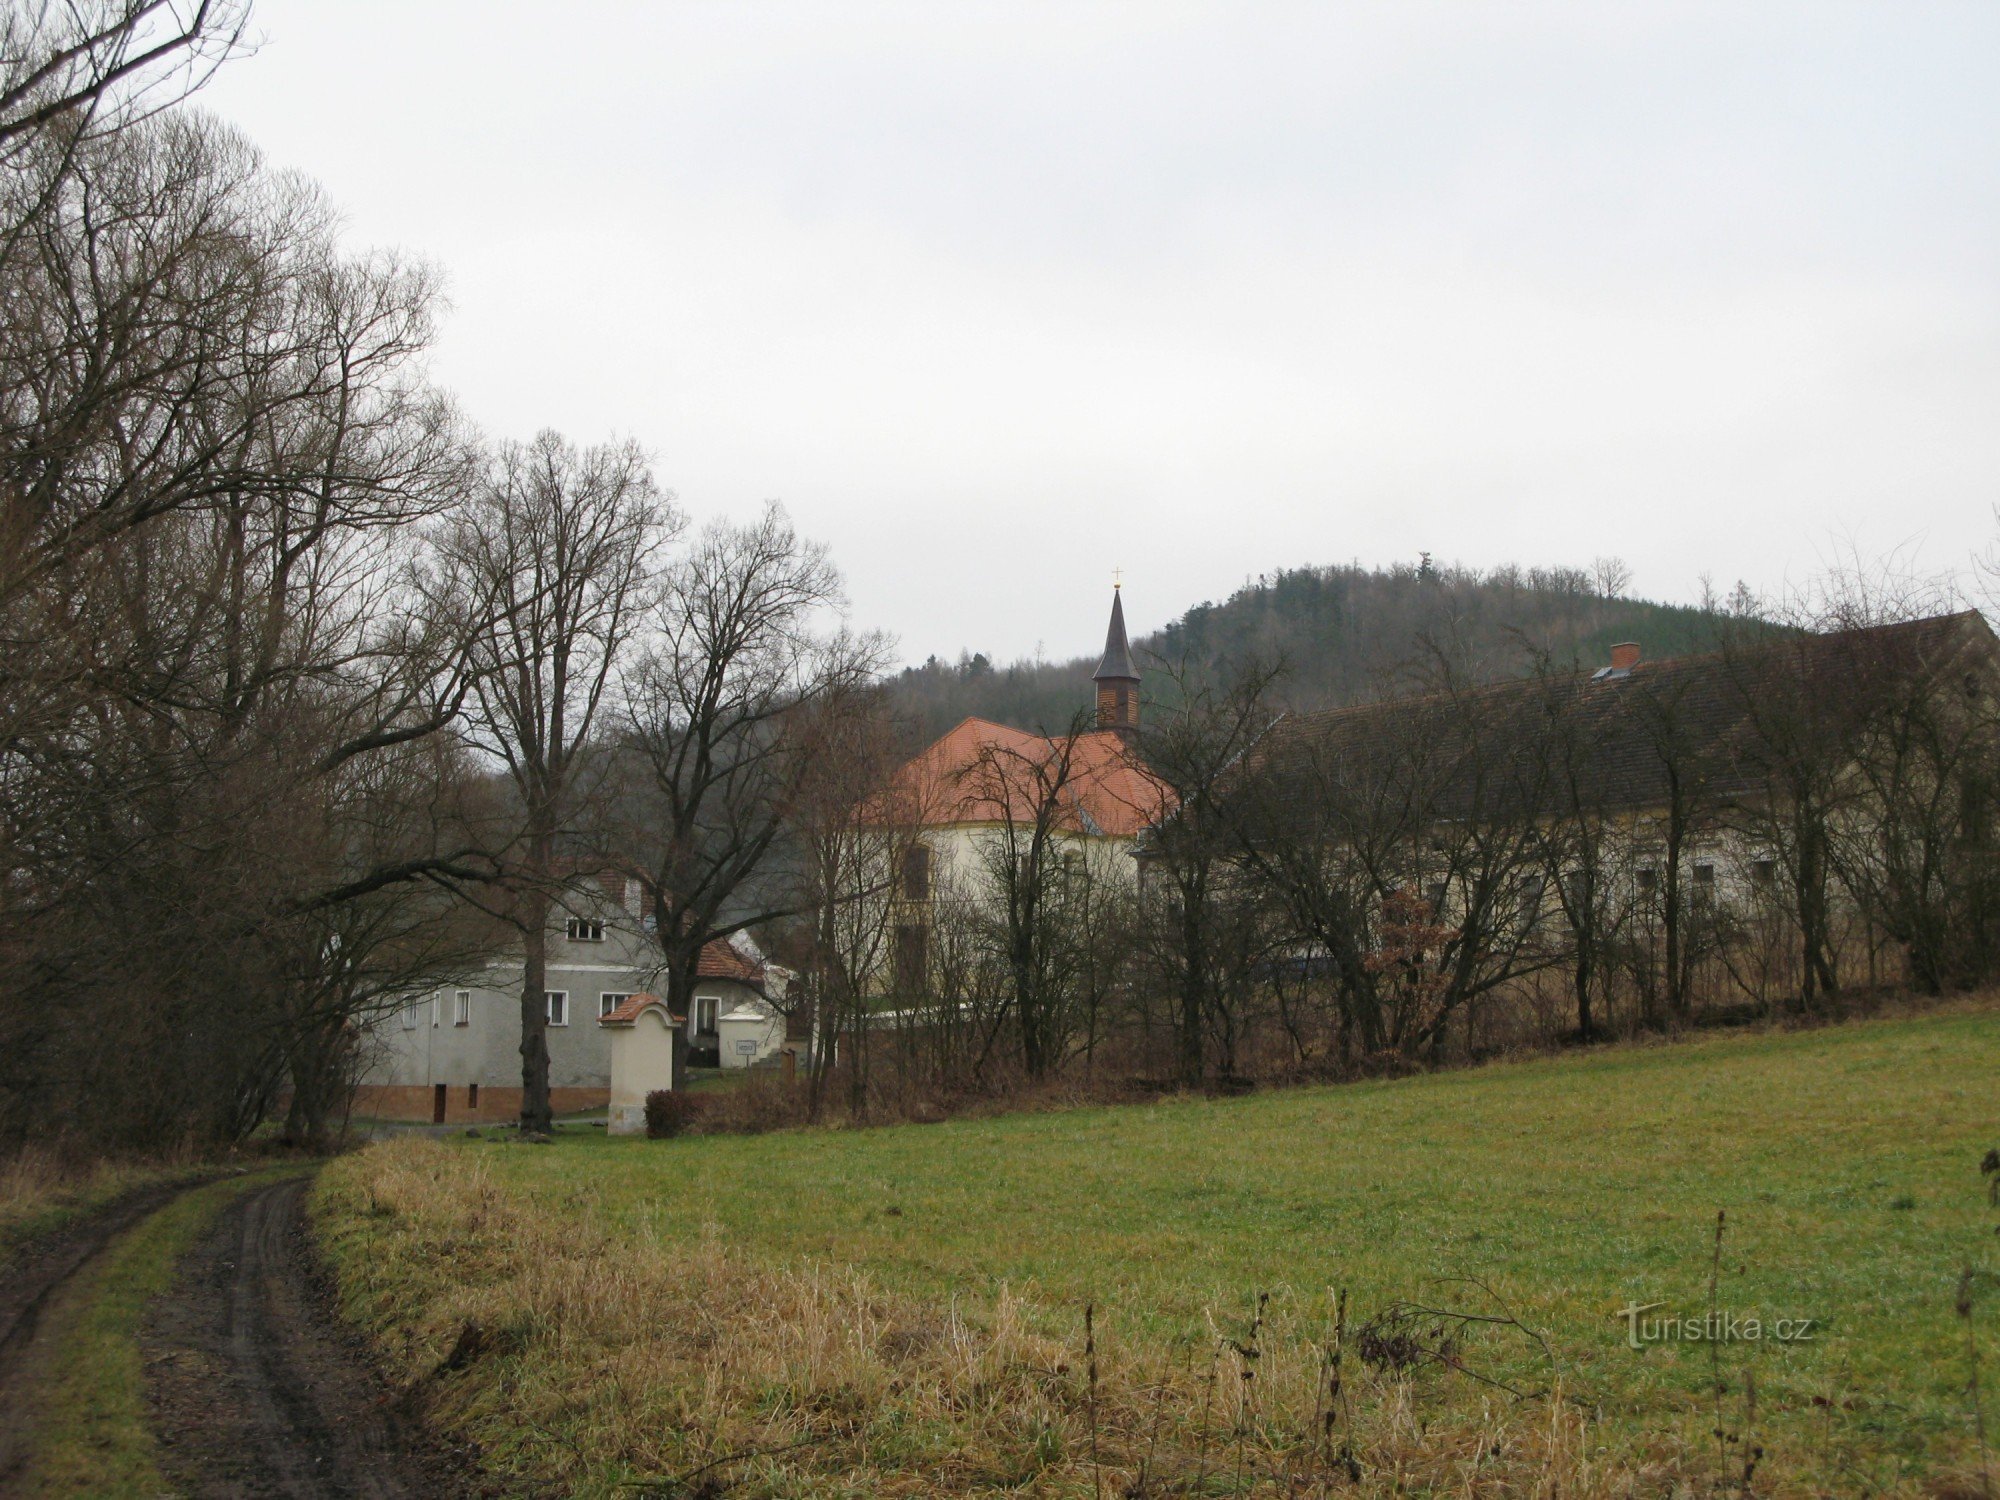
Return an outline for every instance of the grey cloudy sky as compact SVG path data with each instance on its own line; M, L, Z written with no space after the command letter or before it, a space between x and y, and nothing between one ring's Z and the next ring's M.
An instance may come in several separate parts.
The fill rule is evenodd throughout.
M1098 644L1111 568L1123 566L1135 630L1278 566L1353 559L1582 564L1619 553L1650 596L1691 598L1703 573L1769 590L1807 577L1849 544L1929 570L1958 568L1996 532L2000 433L2000 5L1895 3L1376 5L569 3L259 0L260 53L226 70L204 102L331 192L356 244L398 245L444 267L452 301L435 368L491 433L633 434L697 517L780 498L847 571L856 620L895 632L905 653L1078 654Z

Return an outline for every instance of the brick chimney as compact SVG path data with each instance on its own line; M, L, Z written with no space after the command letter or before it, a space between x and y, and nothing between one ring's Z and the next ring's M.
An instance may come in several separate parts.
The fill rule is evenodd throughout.
M1625 642L1612 645L1610 652L1610 663L1613 670L1623 673L1631 671L1641 659L1641 645L1635 642Z

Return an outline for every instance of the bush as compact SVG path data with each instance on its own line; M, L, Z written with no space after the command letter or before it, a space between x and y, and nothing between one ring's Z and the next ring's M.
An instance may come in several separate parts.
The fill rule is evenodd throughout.
M685 1133L702 1113L701 1100L692 1094L671 1090L659 1090L648 1093L645 1102L646 1135L654 1139L671 1138Z
M752 1134L808 1124L808 1092L802 1081L788 1085L778 1074L758 1070L731 1086L703 1095L702 1133L718 1134ZM828 1109L829 1115L840 1112L837 1106ZM829 1088L829 1098L840 1098Z

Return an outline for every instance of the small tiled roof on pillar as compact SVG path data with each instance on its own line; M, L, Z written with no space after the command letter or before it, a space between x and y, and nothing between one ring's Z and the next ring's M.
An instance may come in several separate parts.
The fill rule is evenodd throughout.
M684 1018L672 1016L659 996L647 993L638 993L627 997L616 1009L600 1018L600 1026L631 1026L650 1007L659 1007L674 1024L679 1024Z
M1093 677L1093 681L1139 681L1139 675L1132 659L1122 607L1122 590L1114 585L1114 597L1104 655Z

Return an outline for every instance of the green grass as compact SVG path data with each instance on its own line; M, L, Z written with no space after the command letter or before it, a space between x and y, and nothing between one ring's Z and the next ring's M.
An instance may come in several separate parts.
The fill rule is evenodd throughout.
M60 1299L47 1316L43 1337L55 1340L49 1378L36 1407L25 1493L41 1496L154 1496L172 1493L157 1467L157 1447L148 1416L139 1334L147 1303L171 1286L178 1262L234 1196L298 1169L280 1168L208 1184L185 1193L123 1235Z
M1085 1302L1129 1345L1156 1345L1242 1321L1260 1291L1295 1329L1324 1325L1332 1289L1345 1289L1360 1316L1399 1298L1486 1309L1473 1277L1547 1337L1571 1394L1602 1415L1605 1440L1636 1462L1670 1432L1683 1447L1710 1443L1711 1350L1697 1343L1630 1350L1614 1311L1641 1302L1694 1318L1706 1311L1717 1212L1726 1212L1718 1305L1739 1314L1816 1321L1810 1341L1737 1343L1721 1351L1732 1429L1743 1427L1744 1377L1756 1387L1755 1437L1784 1465L1873 1487L1977 1460L1969 1435L1964 1327L1953 1313L1953 1290L1966 1264L2000 1265L1977 1162L2000 1138L2000 1013L1985 1008L1799 1033L1744 1034L1368 1084L908 1127L649 1142L574 1135L544 1149L470 1140L453 1146L538 1210L623 1243L720 1241L744 1265L836 1264L918 1304L991 1306L1004 1287L1027 1299L1042 1330L1075 1343ZM1470 1351L1480 1368L1519 1380L1546 1375L1521 1342L1487 1337ZM2000 1297L1981 1308L1990 1386L2000 1383Z

